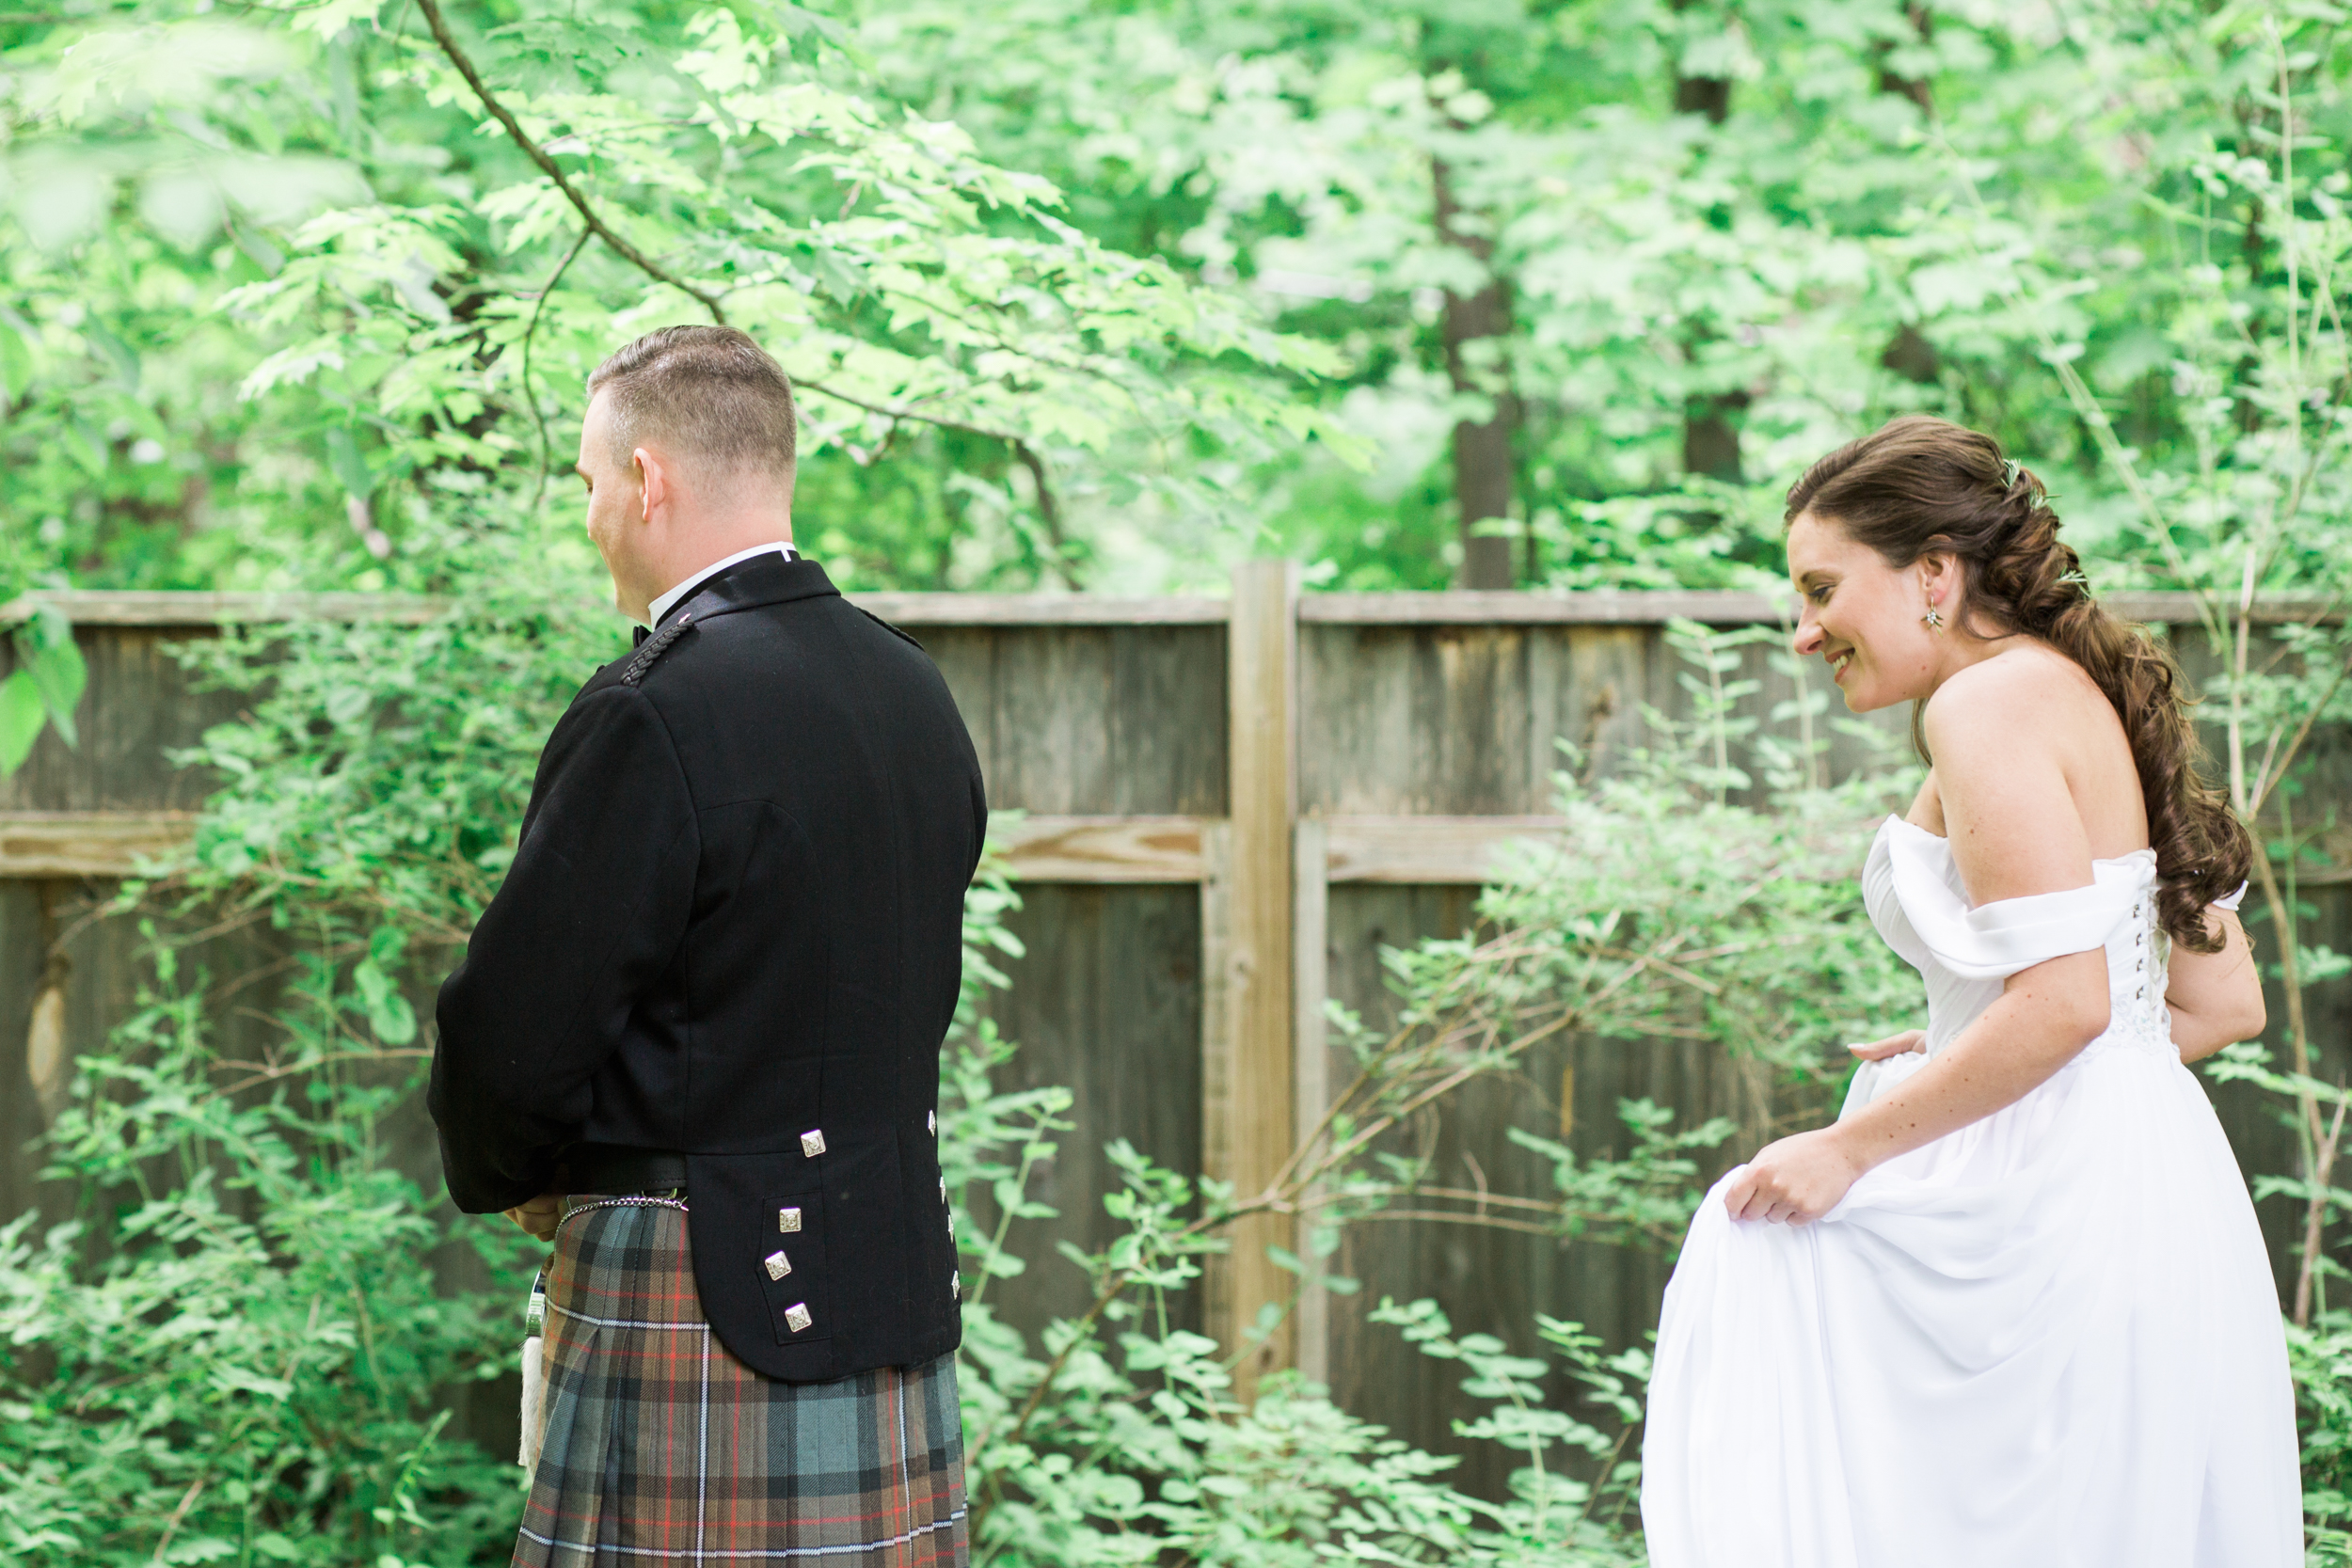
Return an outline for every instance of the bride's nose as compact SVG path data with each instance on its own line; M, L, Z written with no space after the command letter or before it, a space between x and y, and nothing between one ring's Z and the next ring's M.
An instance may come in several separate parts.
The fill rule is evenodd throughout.
M1799 657L1809 657L1820 650L1824 641L1824 631L1814 619L1810 606L1804 609L1791 642L1792 651Z

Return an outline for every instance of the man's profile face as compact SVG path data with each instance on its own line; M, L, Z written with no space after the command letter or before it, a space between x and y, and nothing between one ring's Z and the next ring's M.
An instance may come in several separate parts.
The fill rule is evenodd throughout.
M637 578L635 552L643 529L642 476L627 454L616 451L610 398L601 390L592 400L584 418L576 469L587 488L585 530L614 579L616 601L625 613L642 613L644 607L628 605L629 589L626 585Z

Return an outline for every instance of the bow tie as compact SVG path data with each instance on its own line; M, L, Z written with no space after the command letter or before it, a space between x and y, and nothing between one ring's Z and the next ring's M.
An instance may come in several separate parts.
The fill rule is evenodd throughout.
M633 626L632 648L642 645L650 635L649 629L641 624Z

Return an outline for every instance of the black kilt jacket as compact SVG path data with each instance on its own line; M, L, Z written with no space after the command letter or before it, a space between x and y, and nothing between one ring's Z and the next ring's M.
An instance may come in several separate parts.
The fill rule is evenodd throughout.
M544 748L513 864L440 993L430 1097L451 1196L465 1212L497 1212L549 1190L572 1144L615 1145L684 1153L694 1275L707 1319L735 1356L771 1377L807 1383L934 1358L960 1344L959 1291L935 1130L940 1050L959 992L961 904L986 832L986 799L974 748L940 673L915 642L848 603L817 564L774 555L739 564L700 585L628 659L602 669L578 693Z

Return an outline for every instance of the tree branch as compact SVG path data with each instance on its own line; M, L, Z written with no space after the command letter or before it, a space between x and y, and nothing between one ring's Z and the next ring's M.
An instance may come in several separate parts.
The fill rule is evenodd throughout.
M1035 488L1040 519L1051 546L1054 568L1066 586L1074 590L1078 586L1069 564L1067 542L1063 533L1058 512L1041 458L1025 440L1013 439L1010 444L1014 456L1028 469Z
M656 262L612 229L544 149L532 140L509 110L494 95L450 30L437 0L416 0L441 52L516 145L548 178L580 215L588 232L602 240L614 253L650 277L686 293L703 306L717 325L727 325L720 296L688 283ZM1067 558L1068 546L1059 512L1041 456L1021 436L863 401L809 379L796 383L846 404L895 420L912 420L1004 442L1030 474L1036 488L1039 515L1050 544L1056 575L1071 589L1078 587Z
M651 277L678 290L700 303L718 325L726 325L720 297L677 278L612 229L546 151L533 141L490 90L448 27L437 0L415 0L438 47L513 141L570 201L588 228L614 252Z
M548 298L595 231L584 227L581 234L566 253L538 297L523 341L521 378L523 394L532 413L538 433L542 454L540 476L531 510L536 512L551 473L551 448L543 411L536 399L532 381L532 352L536 331Z
M1042 457L1019 435L904 408L877 404L840 391L826 383L811 378L793 376L794 385L862 410L896 421L918 422L1004 443L1030 474L1037 492L1039 513L1053 550L1053 567L1066 587L1075 590L1079 586L1069 565L1060 515Z

